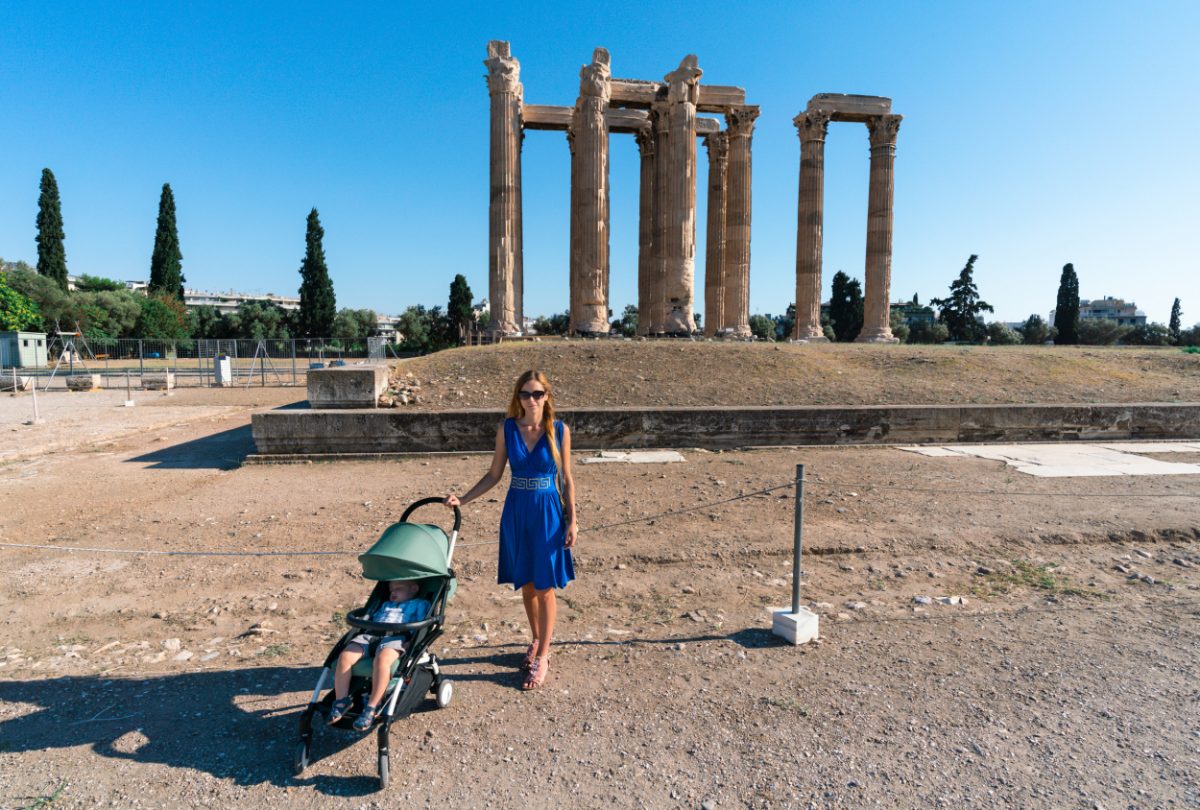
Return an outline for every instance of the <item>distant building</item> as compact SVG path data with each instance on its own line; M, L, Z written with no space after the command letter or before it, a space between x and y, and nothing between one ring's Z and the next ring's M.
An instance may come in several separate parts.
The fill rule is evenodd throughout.
M1079 309L1079 320L1093 319L1100 320L1107 320L1123 326L1133 326L1146 325L1147 317L1143 311L1139 310L1134 302L1127 302L1122 299L1106 296L1101 299L1089 300L1080 300ZM1053 324L1057 310L1050 310L1049 323Z
M936 320L935 312L931 307L910 301L889 304L891 314L899 313L903 317L905 324L911 327L918 323L934 324Z
M221 315L235 312L241 304L252 302L270 303L289 311L300 310L300 296L284 296L271 293L242 293L233 291L218 293L196 290L185 290L184 303L187 308L197 308L203 306L213 306Z
M400 343L404 338L403 334L398 331L397 327L400 319L399 316L390 316L381 314L377 314L377 336L388 339L391 343L396 344Z
M0 367L9 368L28 368L45 367L47 363L47 349L46 334L39 332L14 332L0 332Z

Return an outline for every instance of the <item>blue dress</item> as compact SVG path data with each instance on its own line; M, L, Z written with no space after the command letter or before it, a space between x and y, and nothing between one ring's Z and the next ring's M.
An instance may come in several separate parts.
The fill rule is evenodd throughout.
M572 554L565 546L565 526L559 492L556 482L557 468L545 433L529 451L514 418L504 422L505 445L512 477L501 516L498 573L498 584L512 584L516 590L529 583L539 590L565 587L574 577ZM557 420L554 425L560 451L562 446L563 424Z

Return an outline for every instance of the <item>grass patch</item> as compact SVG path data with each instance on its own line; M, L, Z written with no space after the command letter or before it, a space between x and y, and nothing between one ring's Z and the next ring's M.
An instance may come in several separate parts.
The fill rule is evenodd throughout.
M762 697L759 701L760 705L770 706L776 708L797 713L800 717L806 717L810 716L810 711L793 698L784 698Z
M290 650L290 645L283 643L269 645L257 656L263 658L275 658L285 656Z
M21 810L37 810L41 808L47 807L55 802L61 795L68 784L64 779L52 793L44 796L34 797L24 797L31 802L21 807Z
M335 624L339 626L345 624L345 613L340 611L332 613L330 621Z
M971 592L976 596L985 597L1009 593L1018 588L1026 588L1054 595L1075 596L1104 599L1107 595L1100 591L1075 584L1068 575L1054 571L1058 566L1054 563L1036 565L1026 560L1017 559L1012 561L1012 570L1007 572L994 572L983 577L982 581L971 588Z
M1189 346L1181 348L1181 352L1189 354L1200 354L1200 347L1196 346Z

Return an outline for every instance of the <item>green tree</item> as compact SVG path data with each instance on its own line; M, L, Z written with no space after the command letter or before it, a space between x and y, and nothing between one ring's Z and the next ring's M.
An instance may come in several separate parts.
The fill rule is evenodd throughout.
M1022 336L1017 332L1001 322L992 322L987 325L986 330L989 345L1014 345L1022 342Z
M1041 345L1054 338L1055 334L1053 327L1049 325L1038 314L1031 314L1019 330L1024 344L1029 345Z
M757 314L752 314L749 318L748 324L751 332L754 337L761 340L774 340L775 328L775 322L769 315Z
M1172 341L1168 326L1158 323L1152 323L1138 325L1126 333L1122 341L1130 345L1163 346L1170 345Z
M5 273L0 272L0 331L32 331L41 324L42 317L35 303L27 296L10 286Z
M566 335L569 328L569 312L565 312L552 315L548 318L540 315L534 322L533 328L538 335Z
M79 316L75 303L67 292L59 286L55 280L31 270L16 270L8 274L9 285L31 299L41 314L41 323L37 330L49 333L55 332L60 322L65 328L72 327Z
M301 275L299 325L302 336L310 338L331 336L336 315L336 300L333 285L327 269L323 244L324 231L320 223L318 211L313 207L307 219L306 250L300 271Z
M473 321L473 294L464 276L457 273L450 285L447 315L459 345L464 344Z
M358 342L365 342L367 338L374 336L378 330L378 316L372 309L356 309L344 308L339 310L335 318L331 336L345 341Z
M911 344L940 344L949 339L949 331L945 323L932 323L925 321L918 321L910 325L907 342Z
M204 305L188 309L188 329L190 337L200 339L217 339L227 337L224 332L222 315L214 306Z
M255 340L273 340L290 338L290 322L287 312L277 305L266 301L243 301L235 311L224 316L221 329L222 337Z
M50 168L44 168L42 173L37 217L36 221L37 229L38 258L37 267L38 273L54 280L64 292L68 289L67 268L64 242L65 236L59 192L55 178Z
M890 310L890 329L894 337L901 342L906 342L909 334L909 325L904 313L901 308L894 308Z
M1171 310L1168 328L1172 345L1178 345L1180 342L1181 328L1181 315L1182 317L1181 303L1179 298L1175 298Z
M1122 339L1130 331L1130 327L1119 325L1116 321L1100 318L1089 318L1079 320L1077 327L1077 336L1076 343L1084 345L1113 345Z
M84 274L76 280L76 292L125 291L128 287L122 282L92 275Z
M154 245L152 255L148 288L151 293L164 293L176 296L181 302L183 299L185 278L182 272L182 259L176 221L176 208L172 190L168 183L164 183L161 193Z
M141 310L136 326L137 337L145 339L177 340L188 338L188 321L185 307L179 300L169 293L161 293L146 296L141 302Z
M978 290L973 280L974 265L979 256L972 254L958 277L950 286L950 295L943 299L937 298L931 299L930 304L939 308L939 319L947 328L951 340L968 342L982 342L987 330L977 317L983 312L994 312L993 307L979 298Z
M861 285L857 279L852 279L842 271L838 271L833 278L830 305L830 319L836 341L841 342L853 341L861 331L864 315L864 304Z
M0 258L0 272L11 273L22 271L32 273L36 273L36 269L24 261L20 260L13 262Z
M1072 263L1067 263L1062 270L1058 292L1054 320L1054 324L1057 334L1055 342L1059 344L1071 345L1083 342L1079 337L1080 315L1079 282Z
M790 303L784 314L773 318L774 324L774 339L777 341L786 341L790 339L795 331L796 313L795 303Z
M622 316L619 320L614 320L612 324L621 335L625 337L636 337L639 313L638 305L630 304L625 306Z
M104 290L96 292L76 292L71 296L79 315L79 324L82 332L90 339L117 338L133 336L142 310L142 297L122 288L118 290Z

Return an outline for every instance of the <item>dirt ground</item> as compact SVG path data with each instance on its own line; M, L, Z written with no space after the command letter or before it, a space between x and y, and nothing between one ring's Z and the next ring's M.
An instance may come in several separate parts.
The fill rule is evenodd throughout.
M510 382L529 367L548 372L563 407L638 405L868 405L887 404L1200 402L1200 354L1188 354L1176 348L915 346L907 345L726 343L707 341L632 341L547 339L441 352L397 365L397 384L421 383L415 408L439 410L448 407L502 407L511 395Z
M651 807L1180 807L1200 804L1200 481L1197 476L1034 479L981 459L923 457L894 448L807 448L715 453L685 450L686 463L656 465L576 464L582 532L576 559L577 581L561 593L557 643L546 688L522 694L516 667L524 645L520 598L495 583L495 532L505 485L467 507L456 565L462 582L437 650L458 690L449 708L422 710L392 730L393 785L376 794L374 738L318 728L313 766L299 779L289 773L297 719L325 654L366 592L354 558L416 498L466 489L486 468L483 455L424 456L393 462L244 467L252 410L294 399L296 392L185 392L138 403L136 418L94 395L57 395L45 431L20 424L27 398L0 398L6 448L20 447L0 470L0 542L119 550L336 552L290 557L173 556L0 547L5 586L0 593L0 807L386 807L646 806ZM787 488L727 501L792 481L797 462L806 464L803 602L821 615L821 643L793 648L771 636L769 609L789 602L794 498Z

